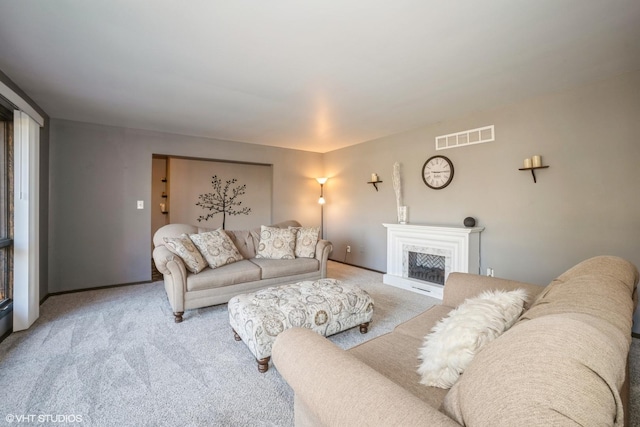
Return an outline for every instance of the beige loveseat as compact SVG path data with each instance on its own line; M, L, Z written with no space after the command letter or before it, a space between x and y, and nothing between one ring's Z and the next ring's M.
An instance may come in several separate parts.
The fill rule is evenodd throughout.
M154 245L153 258L157 269L163 274L166 292L177 323L181 322L185 310L199 308L228 302L233 296L262 288L279 284L292 283L303 280L314 280L326 277L327 261L333 245L328 241L320 239L316 245L315 258L275 259L256 259L256 249L260 241L260 227L250 230L231 231L225 230L244 259L243 260L212 269L208 267L196 274L189 272L181 258L168 250L164 244L163 237L177 237L183 234L203 233L212 230L185 224L170 224L160 228L154 235L153 240ZM299 222L291 220L272 225L272 227L284 228L301 226Z
M623 259L612 257L596 257L583 262L564 273L546 287L468 274L452 273L446 282L443 303L400 325L393 331L346 351L340 349L325 338L304 329L291 329L280 335L273 346L273 361L278 370L295 391L295 425L366 426L595 426L628 425L628 407L629 385L627 363L631 339L632 318L636 300L637 268ZM450 390L423 386L417 373L418 351L433 325L466 299L486 289L510 290L523 287L531 294L533 302L509 330L482 348Z

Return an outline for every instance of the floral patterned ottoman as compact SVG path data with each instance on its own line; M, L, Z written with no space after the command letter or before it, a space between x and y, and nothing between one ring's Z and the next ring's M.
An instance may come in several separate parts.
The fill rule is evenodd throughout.
M334 279L321 279L316 281L308 281L268 288L251 293L235 296L228 303L229 320L236 340L243 340L258 361L258 370L263 373L267 371L273 343L278 335L285 330L294 327L309 328L325 337L360 325L360 333L366 333L373 314L373 301L367 292L354 285L343 283Z

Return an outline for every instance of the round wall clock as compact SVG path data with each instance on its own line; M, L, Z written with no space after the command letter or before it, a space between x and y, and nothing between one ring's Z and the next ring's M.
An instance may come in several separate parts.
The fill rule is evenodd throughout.
M424 183L429 187L436 190L443 189L451 183L454 173L454 168L452 163L446 156L436 155L428 159L425 163L422 170L422 175Z

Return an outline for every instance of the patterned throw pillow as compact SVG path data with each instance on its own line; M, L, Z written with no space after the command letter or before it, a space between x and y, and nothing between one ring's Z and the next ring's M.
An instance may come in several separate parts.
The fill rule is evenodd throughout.
M291 229L282 229L274 227L261 226L260 241L257 252L256 258L275 259L294 259L295 257L296 233Z
M215 268L238 261L243 260L242 256L225 231L221 229L212 231L189 235L190 238L202 254L211 268Z
M195 274L199 273L201 271L208 265L187 234L183 234L179 237L172 238L168 237L164 237L165 247L171 252L180 257L183 261L187 270Z
M307 228L303 227L288 227L296 232L296 237L295 256L298 258L304 257L305 258L315 258L315 250L319 236L319 227L311 227Z

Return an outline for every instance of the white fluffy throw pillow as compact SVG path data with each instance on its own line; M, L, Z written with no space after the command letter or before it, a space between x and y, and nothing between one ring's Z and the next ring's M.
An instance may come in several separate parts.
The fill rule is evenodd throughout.
M526 291L522 289L511 291L485 291L477 297L468 299L436 324L425 338L424 344L420 351L419 357L422 361L418 371L422 378L420 382L425 385L443 388L450 388L464 371L480 348L496 338L512 326L522 312L527 296Z

